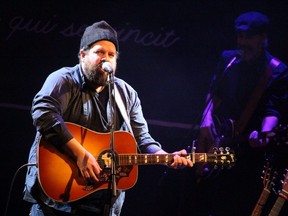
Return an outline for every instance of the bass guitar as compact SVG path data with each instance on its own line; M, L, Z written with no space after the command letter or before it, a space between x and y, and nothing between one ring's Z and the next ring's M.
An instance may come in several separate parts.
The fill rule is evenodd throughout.
M111 168L110 133L99 133L73 123L66 122L66 126L73 135L90 153L94 155L102 170L100 182L87 182L82 176L75 162L70 157L66 155L57 148L43 139L40 140L38 147L37 164L39 172L38 177L39 182L45 194L52 199L59 202L72 202L80 199L99 190L109 188ZM138 176L138 165L169 165L173 160L174 154L137 154L137 150L135 138L129 133L124 131L115 131L114 138L116 168L115 172L117 189L124 190L132 188L136 184ZM186 156L194 163L210 163L219 166L232 166L235 161L235 156L226 150L220 150L220 152L215 152L210 154L202 153L195 153L194 151Z

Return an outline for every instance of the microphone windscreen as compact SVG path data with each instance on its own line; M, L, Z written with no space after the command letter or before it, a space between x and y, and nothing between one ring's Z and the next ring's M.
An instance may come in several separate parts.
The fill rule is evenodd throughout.
M102 68L105 72L109 73L109 74L113 72L113 70L112 66L110 62L105 62L102 64Z

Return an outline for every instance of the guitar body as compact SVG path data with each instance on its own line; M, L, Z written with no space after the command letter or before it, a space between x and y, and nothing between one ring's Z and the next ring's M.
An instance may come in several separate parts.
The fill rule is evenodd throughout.
M109 149L110 149L110 133L98 133L71 123L66 123L67 127L74 136L88 151L94 155L103 170L102 176L100 181L95 183L87 182L85 180L82 176L75 162L69 157L61 152L52 145L43 139L40 141L38 149L38 167L39 173L38 177L40 184L46 195L58 202L70 202L75 201L101 189L107 189L109 185L109 176L111 169ZM123 190L133 187L137 181L138 175L138 166L116 166L116 173L117 189ZM114 134L114 147L117 154L119 153L134 154L137 152L135 139L130 133L122 131L116 131Z
M245 143L248 139L248 135L244 134L238 134L237 130L238 126L238 122L232 119L226 119L226 120L220 123L220 120L214 120L214 122L218 122L214 125L216 126L217 136L215 140L216 140L216 146L221 147L228 147L234 150L234 151L238 151L240 146L243 145L245 145Z
M52 199L59 202L72 202L80 199L99 190L110 188L111 178L111 170L112 164L110 147L111 133L98 133L81 126L71 123L66 123L67 127L77 141L79 141L95 158L102 169L100 180L97 182L87 181L83 178L79 169L75 162L70 157L63 153L57 148L43 139L39 141L37 158L38 162L38 180L45 194ZM115 166L116 189L123 190L131 188L136 184L138 176L138 165L160 164L164 165L168 165L173 162L174 154L138 154L135 138L129 133L124 131L115 131L114 136L115 161L116 167ZM194 163L210 163L214 166L223 168L225 166L231 167L235 162L235 155L224 149L219 149L219 152L215 151L210 154L193 152L184 156L189 159Z

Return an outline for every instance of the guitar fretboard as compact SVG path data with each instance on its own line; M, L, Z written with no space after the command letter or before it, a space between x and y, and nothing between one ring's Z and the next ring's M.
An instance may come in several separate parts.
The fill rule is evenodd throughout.
M278 216L285 202L285 199L280 196L279 196L276 201L271 210L269 214L269 216Z
M129 165L139 165L160 164L169 164L173 162L173 157L176 155L172 154L133 154L129 155L125 154L121 154L119 155L118 156L118 162L120 166ZM217 164L222 164L220 163L226 164L233 163L234 161L230 154L223 154L221 155L217 154L195 153L193 154L189 154L185 157L188 159L192 160L193 163L205 162L209 162Z
M251 215L252 216L260 216L262 212L263 206L265 205L270 194L270 191L266 188L264 188L262 192L254 209Z

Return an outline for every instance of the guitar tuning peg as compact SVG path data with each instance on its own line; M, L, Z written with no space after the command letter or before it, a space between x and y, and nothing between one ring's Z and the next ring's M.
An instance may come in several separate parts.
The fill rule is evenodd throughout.
M224 148L222 147L219 148L220 154L223 154L224 150Z
M279 191L276 191L274 187L272 187L272 190L275 195L279 193Z
M228 154L230 151L230 147L225 147L225 150Z
M218 151L217 147L213 147L213 152L216 156L217 155L217 151Z

